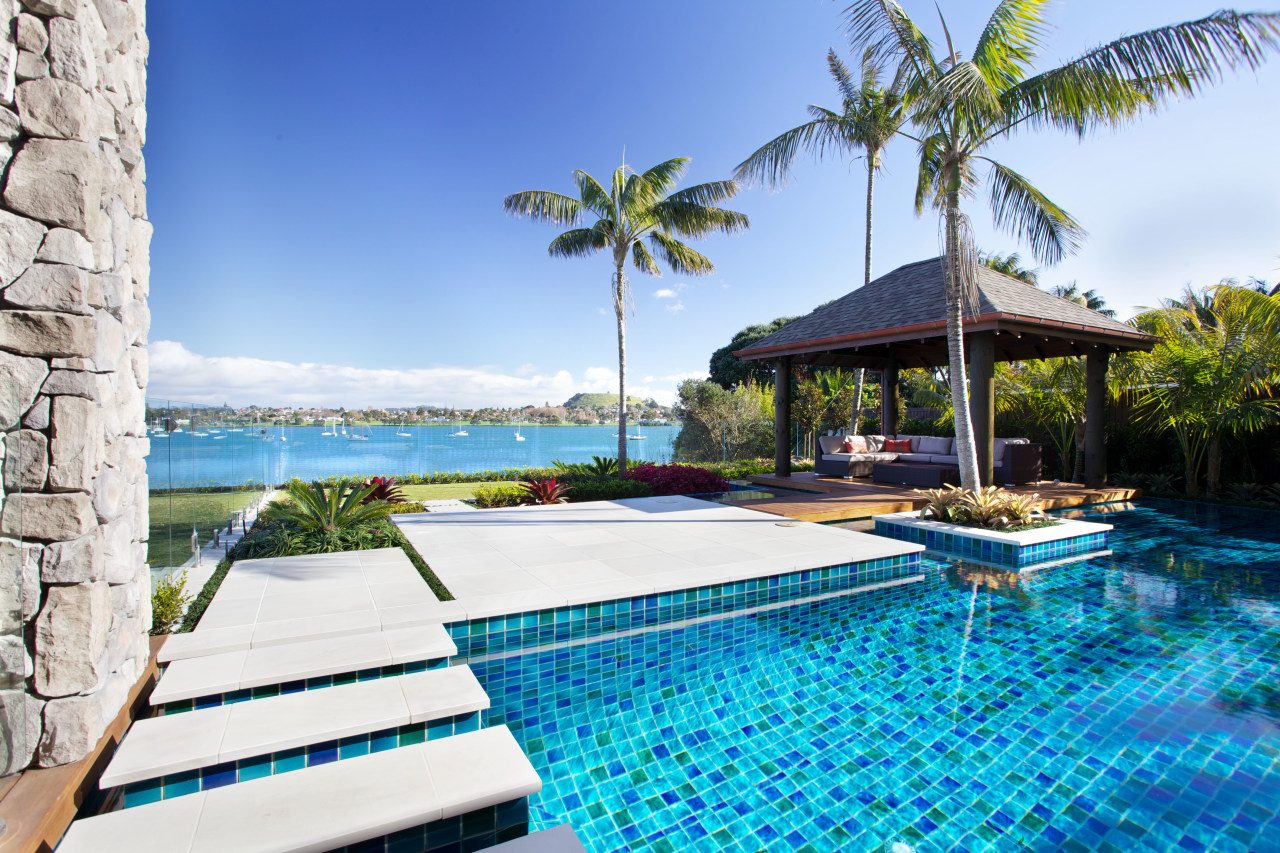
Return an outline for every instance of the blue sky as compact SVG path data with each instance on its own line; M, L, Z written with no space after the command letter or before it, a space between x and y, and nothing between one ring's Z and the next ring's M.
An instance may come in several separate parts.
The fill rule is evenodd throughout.
M606 255L567 261L546 256L557 229L504 215L502 197L524 188L572 192L572 169L607 177L623 158L641 170L675 155L693 158L686 183L723 179L760 144L804 120L808 103L839 107L823 58L829 46L847 53L839 2L765 0L650 2L348 3L216 1L149 4L148 211L154 226L151 286L152 393L184 401L338 406L558 403L575 391L616 389L616 343ZM1280 109L1280 62L1273 61L1134 126L1081 141L1046 132L1016 137L993 152L1082 221L1091 235L1078 255L1041 273L1042 284L1076 281L1099 292L1125 317L1190 283L1205 286L1225 277L1280 279ZM634 276L636 314L629 325L628 388L669 403L680 377L705 374L710 353L746 325L809 310L861 283L864 180L862 161L799 162L794 182L779 192L751 188L729 205L751 216L751 230L698 243L718 272L704 278ZM1202 16L1218 8L1213 0L1073 1L1056 5L1042 69L1123 34ZM915 145L902 139L890 146L877 187L874 275L938 253L937 218L912 214ZM957 46L968 53L995 2L941 2ZM992 227L984 204L968 207L983 249L1029 252ZM905 0L906 9L929 29L937 18L931 2Z

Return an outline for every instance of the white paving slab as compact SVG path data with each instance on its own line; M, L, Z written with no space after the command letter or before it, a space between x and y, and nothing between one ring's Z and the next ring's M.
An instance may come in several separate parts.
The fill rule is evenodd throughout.
M219 693L407 662L449 657L457 653L456 646L441 625L425 625L269 646L173 661L166 668L151 695L150 704L155 705Z
M542 783L507 727L500 726L236 784L74 821L59 846L59 853L135 853L140 850L173 853L255 853L329 850L540 791Z
M370 632L383 628L399 628L440 623L455 616L455 610L442 607L401 548L367 551L239 561L232 566L197 627L193 632L171 635L159 654L161 663L233 651ZM418 609L411 613L404 609L411 606Z
M684 497L661 497L604 502L395 516L394 521L457 600L448 603L454 612L446 621L480 618L514 612L636 596L920 552L923 546L811 523L788 521L741 508Z
M491 702L468 666L458 666L303 692L135 721L98 782L104 789L174 773L350 736L488 709Z

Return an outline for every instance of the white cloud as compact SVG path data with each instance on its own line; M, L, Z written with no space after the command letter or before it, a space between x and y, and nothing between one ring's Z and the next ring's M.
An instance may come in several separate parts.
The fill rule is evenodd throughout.
M240 356L206 356L192 352L176 341L153 341L148 348L150 360L149 396L204 404L325 406L354 408L367 406L452 405L468 408L493 405L504 406L563 402L575 393L617 391L617 369L590 366L577 375L566 369L538 372L534 365L523 365L513 373L505 373L496 368L447 366L413 369L363 368L316 362L297 363ZM647 383L629 388L628 393L670 404L674 399L674 384L649 387Z
M612 312L603 307L598 307L597 312L602 316L609 316Z
M678 295L676 291L668 288L658 289L654 294L654 297L660 299L677 299Z
M664 306L665 310L673 314L678 313L684 310L685 306L681 300L677 300L676 302Z

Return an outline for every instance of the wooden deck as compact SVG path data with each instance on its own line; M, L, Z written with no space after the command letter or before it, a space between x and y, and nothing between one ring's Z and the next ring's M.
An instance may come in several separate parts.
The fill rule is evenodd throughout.
M911 487L892 484L873 483L869 477L849 480L822 477L806 472L784 477L769 475L754 475L748 479L758 486L802 490L804 494L787 494L779 497L741 502L737 506L803 521L822 522L845 521L869 518L874 515L908 511L923 508L925 501ZM1139 489L1112 487L1088 489L1081 485L1068 483L1055 486L1049 481L1040 484L1016 487L1010 491L1021 493L1039 493L1045 510L1051 510L1134 499L1142 497Z

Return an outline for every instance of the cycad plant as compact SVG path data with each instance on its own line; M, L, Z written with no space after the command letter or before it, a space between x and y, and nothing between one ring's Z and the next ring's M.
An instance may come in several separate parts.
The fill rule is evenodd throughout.
M1184 456L1186 492L1197 494L1202 471L1209 491L1217 492L1221 485L1222 443L1227 435L1251 433L1280 420L1280 299L1237 285L1222 285L1201 291L1189 291L1178 300L1169 300L1162 308L1139 315L1133 322L1137 327L1163 338L1150 354L1136 357L1136 392L1140 417L1148 426L1174 432Z
M739 185L733 180L709 182L673 191L687 168L688 158L673 158L638 174L624 164L615 171L608 191L586 171L576 170L573 174L579 198L542 190L518 192L505 198L503 207L508 213L558 225L577 225L553 239L547 251L555 257L582 257L607 249L611 253L614 271L610 286L617 324L619 371L618 469L625 474L627 461L626 394L626 311L633 306L625 267L628 257L639 272L661 277L660 260L679 275L702 275L714 272L712 261L677 238L702 238L716 232L734 232L750 226L746 215L716 206L735 196Z
M867 170L863 285L871 282L874 190L876 173L881 169L883 150L899 131L907 116L902 77L896 77L887 87L881 84L882 72L871 51L864 51L858 83L832 49L827 58L829 71L843 99L840 111L814 105L807 107L812 120L780 135L762 146L737 167L737 177L742 180L759 181L773 188L785 184L796 156L803 151L821 159L828 151L840 155L864 152ZM865 375L863 368L855 371L855 401L861 401ZM860 409L856 403L850 414L850 432L857 434Z
M1050 0L1002 0L993 11L968 59L959 53L942 18L942 53L895 0L856 0L846 11L851 42L877 64L896 65L903 81L920 154L915 201L918 214L927 206L939 211L943 243L949 365L961 479L965 488L977 489L979 476L968 398L963 342L963 315L975 303L977 250L961 203L977 195L984 171L994 223L1027 242L1038 261L1051 264L1077 249L1085 233L1079 223L1020 174L986 155L992 145L1022 130L1061 129L1083 138L1095 128L1120 126L1174 98L1194 96L1237 66L1257 67L1280 43L1280 14L1221 11L1202 19L1127 36L1099 47L1059 67L1040 73L1031 73L1048 27L1044 14Z
M260 513L264 519L286 523L302 531L330 532L365 524L384 518L389 514L390 504L379 501L362 503L376 490L376 486L348 488L344 485L328 487L319 482L308 483L294 482L288 486L289 500L272 502Z

